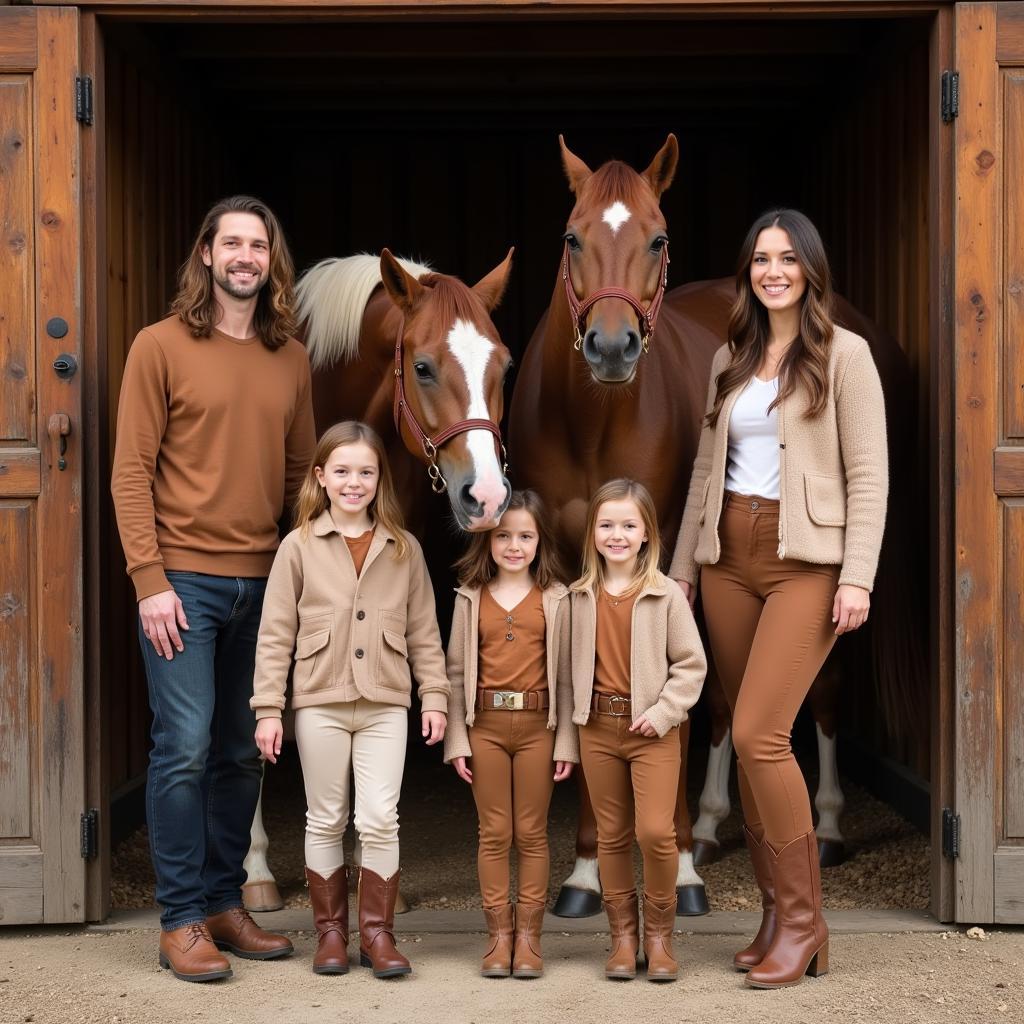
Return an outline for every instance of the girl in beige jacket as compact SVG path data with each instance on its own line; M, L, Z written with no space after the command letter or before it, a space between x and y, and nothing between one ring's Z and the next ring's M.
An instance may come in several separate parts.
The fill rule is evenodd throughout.
M577 729L572 721L569 596L562 584L546 515L536 492L515 490L497 528L475 536L457 567L459 580L447 661L452 688L449 725L445 738L445 759L471 787L479 816L478 870L489 941L481 966L482 976L533 978L542 975L541 934L548 887L549 864L547 818L554 783L568 778L578 757ZM518 858L518 899L514 907L510 898L509 852L514 842Z
M347 973L348 898L343 839L349 816L349 771L355 779L355 823L362 845L359 903L360 960L380 978L409 973L409 962L395 948L392 930L399 881L398 802L404 768L412 669L418 681L423 736L430 745L443 739L449 694L431 584L419 544L403 529L381 439L368 425L351 421L335 425L323 435L297 501L296 529L283 540L269 576L259 634L252 704L258 721L255 739L264 757L273 764L280 754L287 678L292 673L292 708L308 806L305 845L306 872L319 941L313 965L315 973Z

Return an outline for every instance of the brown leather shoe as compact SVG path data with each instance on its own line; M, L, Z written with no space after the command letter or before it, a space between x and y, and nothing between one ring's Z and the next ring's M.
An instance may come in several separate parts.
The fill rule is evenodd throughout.
M175 977L188 982L205 982L232 977L233 972L228 961L217 949L205 924L200 921L175 929L161 932L159 943L159 963L162 968L171 970Z
M750 855L756 881L761 892L762 908L762 920L758 931L754 939L749 945L734 956L734 967L740 971L747 971L760 964L774 937L776 926L775 901L768 844L764 838L758 840L745 824L743 829Z
M495 909L484 908L484 913L488 928L489 940L488 948L482 959L480 974L486 978L508 977L511 973L514 921L514 906L510 903Z
M396 948L393 934L395 901L397 896L400 874L399 869L387 881L365 866L361 868L359 896L360 964L372 968L375 978L385 978L408 974L412 971L409 962Z
M349 919L347 869L343 865L326 878L306 867L305 874L309 890L318 942L313 962L313 972L319 974L344 974L349 972L349 961L347 947L349 936Z
M639 913L636 893L632 892L628 896L614 900L604 900L604 907L608 917L611 936L611 951L605 966L605 976L612 980L633 980L636 976L636 964L639 947Z
M544 966L541 951L541 939L545 905L520 902L516 904L515 923L515 937L512 970L513 977L527 979L542 977Z
M776 853L766 841L774 886L777 919L775 936L761 963L746 974L746 982L750 987L774 989L799 984L805 975L817 977L828 972L828 931L822 912L819 859L815 834L812 830L793 840Z
M644 899L644 950L647 963L647 976L649 981L676 981L678 974L678 964L672 952L672 934L675 918L676 900L674 896L668 901L659 903L652 900L645 892Z
M213 941L219 949L227 950L242 958L257 960L270 960L290 955L294 950L292 943L284 936L269 932L259 927L242 907L234 907L207 918L206 923Z

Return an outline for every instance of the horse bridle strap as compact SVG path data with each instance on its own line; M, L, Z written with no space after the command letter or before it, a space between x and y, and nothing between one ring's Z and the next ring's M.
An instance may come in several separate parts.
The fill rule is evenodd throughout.
M452 438L468 431L480 429L489 431L494 437L496 452L503 469L503 473L507 473L506 454L499 427L490 420L477 418L459 420L431 437L423 430L409 404L404 388L404 337L405 321L403 316L396 339L394 368L395 383L393 413L396 430L400 436L403 422L421 446L428 461L428 473L430 477L432 490L436 493L444 493L448 484L441 472L437 462L438 450Z
M606 298L618 298L629 304L638 315L641 332L641 339L645 353L649 350L649 342L654 331L666 289L669 260L667 240L661 251L661 263L659 271L659 284L654 296L646 310L638 298L627 290L613 286L600 289L581 302L577 297L571 280L569 243L567 239L563 248L562 275L575 332L575 349L580 350L583 339L583 328L586 315L597 302Z

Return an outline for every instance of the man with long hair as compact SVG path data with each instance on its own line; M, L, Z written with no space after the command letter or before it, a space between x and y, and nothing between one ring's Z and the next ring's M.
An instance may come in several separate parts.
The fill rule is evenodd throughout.
M309 361L294 333L292 262L278 220L264 203L243 195L217 202L207 214L180 274L169 317L140 331L129 351L120 394L112 485L118 527L139 606L139 630L154 723L147 786L147 818L161 914L160 963L184 981L207 981L232 975L221 949L249 959L272 959L293 952L288 939L262 931L243 910L240 885L262 776L250 707L256 643L266 581L278 544L278 522L296 494L315 446Z

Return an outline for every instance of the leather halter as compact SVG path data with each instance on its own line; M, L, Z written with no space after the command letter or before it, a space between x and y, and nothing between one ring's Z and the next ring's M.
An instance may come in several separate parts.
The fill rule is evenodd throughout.
M566 239L563 250L562 275L575 332L574 348L579 352L583 339L583 328L586 315L597 302L605 298L618 298L629 304L637 313L644 353L649 352L649 342L654 331L666 289L669 258L667 240L661 251L661 263L659 271L659 285L649 306L645 309L639 299L627 290L613 286L600 289L581 302L577 298L569 270L569 243Z
M398 332L395 348L394 370L395 382L393 414L396 431L401 436L403 421L415 439L421 446L428 461L428 473L434 493L443 493L447 488L447 482L441 472L437 462L438 450L447 442L459 434L478 429L488 430L494 437L496 453L501 464L503 475L507 475L507 458L499 427L490 420L478 418L460 420L442 430L432 438L422 428L411 409L405 392L403 367L405 318L403 316Z

